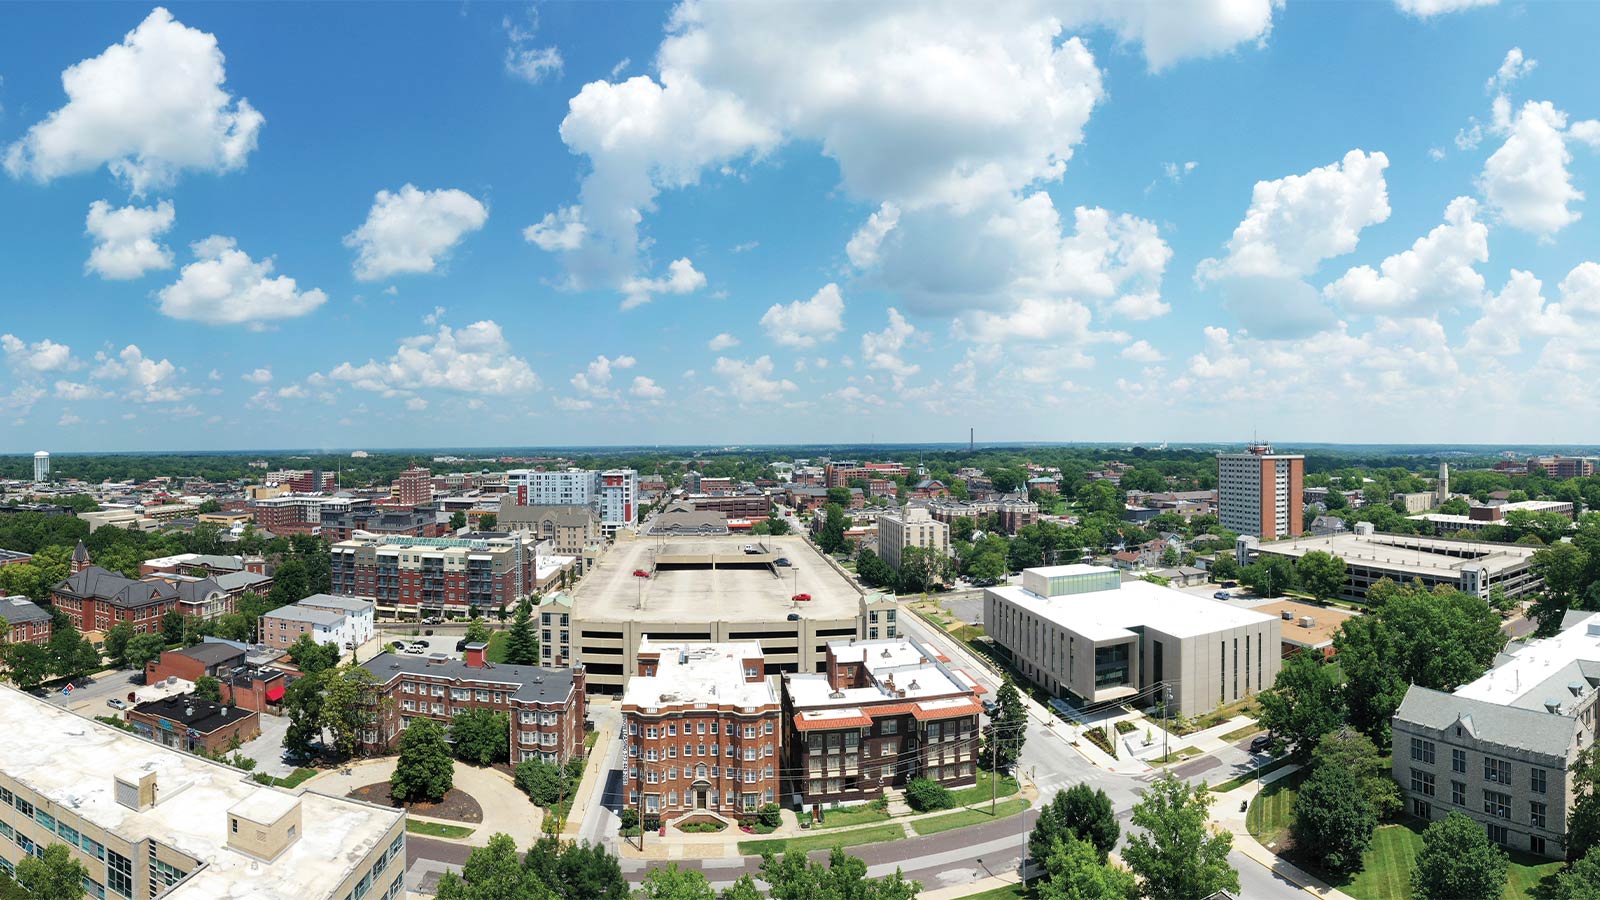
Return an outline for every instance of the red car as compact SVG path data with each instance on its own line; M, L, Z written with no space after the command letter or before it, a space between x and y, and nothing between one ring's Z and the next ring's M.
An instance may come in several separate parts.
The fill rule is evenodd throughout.
M808 602L813 598L807 593L801 593L799 594L793 595L792 600L798 602Z
M644 570L640 569L636 569L633 573L633 577L649 578L649 573Z

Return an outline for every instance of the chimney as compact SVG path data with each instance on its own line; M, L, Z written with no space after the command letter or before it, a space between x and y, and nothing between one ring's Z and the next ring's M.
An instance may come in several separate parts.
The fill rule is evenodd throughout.
M467 668L485 668L487 664L486 651L488 644L483 641L466 644L464 658Z

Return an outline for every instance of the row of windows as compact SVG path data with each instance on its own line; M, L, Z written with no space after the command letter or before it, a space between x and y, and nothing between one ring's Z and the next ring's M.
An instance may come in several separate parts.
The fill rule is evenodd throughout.
M692 731L690 723L683 723L683 735L698 734L718 735L719 731L719 723L715 721L707 722L702 720L694 723ZM746 724L742 726L742 736L746 738L755 738L759 734L772 734L775 730L774 722L769 719L756 724ZM663 726L650 725L644 726L644 736L649 739L659 738L663 733L669 737L677 736L679 729L677 723L668 723ZM628 733L637 737L640 730L638 722L629 722ZM728 723L725 730L729 736L735 735L737 726Z
M1514 783L1511 761L1483 755L1483 779L1487 782L1509 786ZM1436 763L1436 747L1433 741L1413 736L1410 740L1410 759L1430 766ZM1530 767L1529 788L1535 793L1543 794L1547 792L1548 770L1541 767ZM1464 775L1468 768L1467 751L1460 748L1451 748L1451 772Z
M1504 792L1484 789L1482 811L1491 817L1509 820L1513 819L1513 800L1510 794ZM1412 768L1410 782L1412 792L1427 797L1435 796L1435 776L1431 773ZM1547 827L1548 815L1548 804L1543 801L1530 801L1528 820L1530 825L1541 829ZM1451 780L1451 803L1457 806L1467 806L1467 787L1466 782Z
M775 790L769 787L764 793L758 792L742 793L736 802L730 795L722 800L724 806L734 806L745 811L753 812L764 802L770 803L775 801ZM643 795L644 808L647 813L658 813L663 807L661 795L651 793ZM686 791L683 795L682 807L698 808L698 801L694 792ZM680 808L678 792L670 790L666 796L665 808ZM640 791L630 789L628 797L630 805L637 806L641 798ZM706 803L707 807L714 807L718 798L716 791L708 791Z
M776 747L770 743L764 744L759 747L749 746L738 748L731 744L724 746L713 743L709 745L703 743L696 745L686 743L682 745L684 757L707 756L713 757L724 756L730 759L744 758L747 762L776 755ZM629 744L629 756L636 758L642 754L647 761L678 758L678 744L666 745L663 751L655 747L642 748L638 744Z

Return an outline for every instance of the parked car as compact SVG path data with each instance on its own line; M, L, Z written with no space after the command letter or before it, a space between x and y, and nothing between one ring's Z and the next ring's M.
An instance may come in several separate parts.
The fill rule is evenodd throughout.
M993 700L986 700L981 704L985 713L992 716L998 709L998 703Z
M632 573L634 577L647 578L649 577L649 573L642 569L635 569Z
M431 629L424 629L424 635L430 637L434 635L434 631Z
M792 601L799 602L808 602L812 600L812 596L808 593L799 593L792 596Z
M775 559L774 564L781 567L788 567L792 565L791 561L785 557Z
M121 710L126 708L125 702L117 698L111 698L106 701L108 706L112 708Z
M790 613L787 617L787 621L800 621L801 617L799 613Z
M1225 590L1214 593L1214 599L1221 600L1227 600L1231 599L1231 594Z
M456 652L462 652L466 649L468 642L466 638L462 638L456 643L455 648Z
M1269 750L1273 741L1271 734L1261 734L1252 739L1250 745L1250 751L1254 753L1263 752Z
M417 645L413 645L405 648L404 653L415 655L420 655L425 652L425 648Z
M1228 581L1224 581L1221 583L1221 587L1227 589L1231 589L1237 587L1237 582L1230 580Z

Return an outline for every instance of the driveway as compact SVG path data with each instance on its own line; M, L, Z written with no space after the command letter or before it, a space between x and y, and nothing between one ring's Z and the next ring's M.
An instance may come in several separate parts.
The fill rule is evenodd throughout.
M484 769L457 762L454 768L454 786L472 796L483 809L483 820L465 842L476 845L485 844L491 835L501 832L511 835L524 847L541 833L543 810L531 802L514 784L510 777L494 769ZM304 789L341 797L355 788L386 780L393 774L396 757L355 762L345 768L327 770L304 783Z
M256 760L258 764L254 771L267 773L279 777L284 777L290 774L294 767L282 762L283 742L289 723L288 717L262 714L260 718L261 735L241 746L239 752L245 756Z

